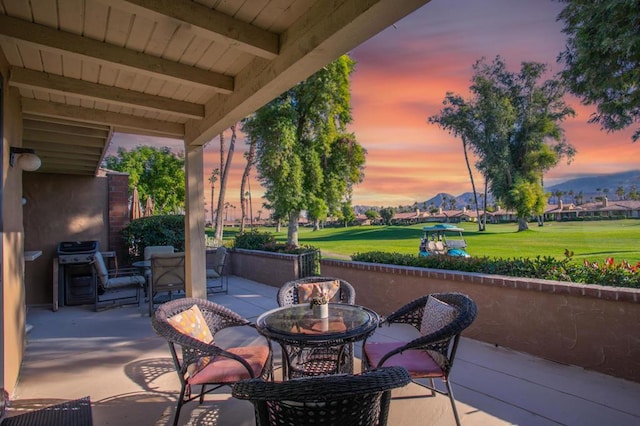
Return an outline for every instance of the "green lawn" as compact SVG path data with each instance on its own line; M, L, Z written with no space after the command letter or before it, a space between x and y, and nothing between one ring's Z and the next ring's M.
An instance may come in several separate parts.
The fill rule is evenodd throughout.
M468 245L467 250L472 256L484 256L505 258L519 257L551 256L563 259L565 249L574 251L574 259L581 261L587 259L600 262L609 257L613 257L617 261L626 260L633 263L640 262L640 220L616 220L610 221L576 222L548 222L542 228L532 223L528 231L517 233L515 224L488 225L486 232L477 232L477 224L469 223L459 224L466 230L465 237ZM424 224L408 226L359 226L344 228L330 228L314 232L309 228L300 228L299 239L300 244L307 244L321 249L324 257L347 257L356 252L381 251L417 254ZM286 227L279 233L275 233L275 228L265 229L275 234L278 241L286 241ZM235 231L225 232L225 238L233 238Z

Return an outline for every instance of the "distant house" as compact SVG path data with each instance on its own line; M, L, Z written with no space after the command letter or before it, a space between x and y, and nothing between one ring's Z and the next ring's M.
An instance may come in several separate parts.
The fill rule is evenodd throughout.
M572 203L567 205L566 206L561 198L556 205L548 205L544 212L544 218L548 221L552 221L573 220L580 217L580 213L584 210L582 206L577 206Z
M632 200L621 200L613 202L604 197L602 201L586 203L578 206L571 204L565 205L561 199L557 205L549 205L545 210L545 220L553 220L557 221L568 220L591 219L599 219L603 218L612 219L640 218L640 201Z
M403 225L413 224L417 223L424 222L426 217L427 213L422 212L418 209L412 212L402 213L397 213L393 216L392 220L394 224L405 224Z
M497 224L498 223L513 222L517 221L517 213L513 211L504 209L498 205L497 208L492 212L487 212L487 223ZM483 213L481 213L482 218Z
M626 200L610 201L605 196L601 202L587 203L582 205L583 211L580 216L582 217L599 218L616 218L620 219L629 218L640 218L640 201L636 200Z

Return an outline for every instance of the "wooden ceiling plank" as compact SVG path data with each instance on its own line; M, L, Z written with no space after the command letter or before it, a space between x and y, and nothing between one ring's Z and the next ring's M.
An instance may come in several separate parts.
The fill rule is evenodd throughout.
M80 120L88 123L103 124L125 127L130 129L152 134L158 136L181 139L184 139L184 125L180 123L162 121L136 116L122 114L114 112L88 109L23 98L22 100L23 112L31 113L38 116L59 117ZM136 133L135 131L129 133Z
M233 78L225 75L139 52L111 44L101 42L63 31L59 31L43 25L27 22L23 20L0 14L0 34L32 45L54 50L58 53L65 53L79 56L101 64L118 66L133 72L142 72L152 75L174 80L182 84L195 84L216 89L222 93L232 93L234 85ZM41 69L33 66L28 68Z
M34 21L50 26L54 27L58 27L58 14L56 2L49 1L45 0L30 0L31 8Z
M106 16L108 16L109 6L97 1L92 1L84 7L85 18L83 24L82 34L86 37L100 41L105 41L107 21Z
M225 14L189 0L103 0L115 8L122 9L134 14L145 14L157 21L165 20L169 17L189 27L192 31L205 38L231 45L236 48L265 59L274 59L279 53L279 35L239 20Z
M78 98L100 99L112 103L145 109L168 112L191 119L201 119L204 115L204 106L145 94L115 87L105 87L101 85L51 74L20 68L11 68L9 84L14 87L22 87L37 88L48 92L62 94Z
M25 67L41 71L43 70L43 66L39 50L35 46L20 42L21 43L17 43L19 52Z
M55 2L51 2L50 0L44 0L54 4L57 3L58 11L59 26L52 26L55 28L75 34L83 34L84 25L86 18L85 0L67 0ZM41 23L41 22L37 20L35 21Z

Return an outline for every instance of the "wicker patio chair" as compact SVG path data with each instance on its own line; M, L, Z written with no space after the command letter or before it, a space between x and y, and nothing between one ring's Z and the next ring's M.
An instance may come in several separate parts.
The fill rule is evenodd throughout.
M297 425L354 425L381 426L386 425L387 421L392 389L405 386L411 381L409 374L404 368L393 367L374 370L358 375L334 375L303 378L282 382L266 382L256 379L240 381L233 386L232 395L239 399L250 400L255 406L256 426Z
M183 404L199 398L201 405L206 394L226 385L231 385L240 380L252 378L272 379L272 353L270 341L263 339L265 344L255 344L244 346L223 348L215 344L214 338L219 331L230 327L245 326L254 327L252 323L226 308L208 300L192 298L185 298L170 301L159 306L151 320L153 330L167 341L181 385L181 388L173 424L177 424ZM195 308L201 313L200 321L192 315ZM200 386L200 391L192 396L193 386ZM177 346L181 348L180 357Z
M9 399L6 391L2 388L0 398L0 426L92 426L92 413L90 397L88 396L79 399L68 401L19 414L5 417L5 409Z
M351 284L344 280L332 277L316 276L311 276L287 282L281 286L277 295L277 299L279 306L287 306L307 302L307 300L301 300L299 288L304 285L313 283L339 281L339 288L331 302L351 304L355 304L355 290ZM302 349L289 346L282 349L287 351L290 355L290 359L297 361L293 371L303 372L306 370L305 365L323 365L322 359L329 361L325 365L333 365L332 360L338 356L338 349L334 347L307 349ZM343 355L345 361L340 368L340 372L349 374L353 373L353 358L354 348L352 342L345 347ZM308 375L315 375L322 374L321 370L316 369L307 371Z
M298 287L305 284L338 280L340 284L339 290L336 294L332 302L354 304L355 302L355 290L351 284L344 280L338 278L317 276L311 276L287 282L282 286L280 288L277 295L277 299L279 306L286 306L306 302L299 299Z
M429 396L435 396L434 392L449 396L457 426L460 422L449 378L461 333L476 320L477 307L474 301L465 295L457 293L436 293L418 298L397 310L382 321L380 326L397 323L410 324L420 332L421 336L408 342L363 342L362 371L385 366L401 366L407 368L414 382L430 390ZM446 390L437 389L434 385L433 378L439 378L445 383ZM428 384L416 381L416 379L428 379Z

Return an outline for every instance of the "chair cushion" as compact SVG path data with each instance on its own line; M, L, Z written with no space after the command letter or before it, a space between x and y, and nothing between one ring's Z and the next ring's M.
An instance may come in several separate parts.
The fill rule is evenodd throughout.
M390 358L384 363L383 367L399 366L404 367L413 378L433 378L446 376L443 370L429 353L427 350L407 350ZM395 349L406 344L408 342L369 342L364 345L363 352L372 368L377 367L383 356Z
M333 280L331 281L327 281L301 284L297 286L298 298L298 303L305 303L310 302L310 300L323 294L326 294L330 302L340 301L338 291L340 288L340 284L339 280Z
M217 356L202 369L194 373L188 379L188 383L193 384L220 383L233 383L245 379L251 378L249 372L242 364L235 360L221 356ZM254 377L260 377L263 369L269 358L269 348L265 345L252 345L254 346L236 347L230 348L225 350L246 360L251 367Z
M207 279L218 278L220 277L220 274L213 269L206 269L206 277Z
M146 246L144 249L144 260L150 260L152 254L157 253L173 253L175 250L173 246L169 245L167 246Z
M195 303L192 307L180 313L168 318L168 322L177 330L196 339L209 344L213 343L214 339L201 311ZM210 357L206 356L200 358L189 368L190 374L195 374L207 366L211 361Z
M435 297L429 296L425 305L420 331L423 336L434 332L454 321L458 314L458 309L448 304L441 301Z
M177 330L205 343L211 343L214 339L203 315L198 306L194 304L192 307L180 313L168 318L168 322Z
M107 287L108 274L108 270L104 261L102 254L97 250L94 255L94 267L99 280L103 287Z
M126 276L110 278L103 285L104 289L125 287L134 286L144 286L145 282L145 278L140 275L132 275L130 276Z

